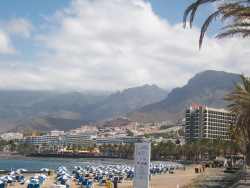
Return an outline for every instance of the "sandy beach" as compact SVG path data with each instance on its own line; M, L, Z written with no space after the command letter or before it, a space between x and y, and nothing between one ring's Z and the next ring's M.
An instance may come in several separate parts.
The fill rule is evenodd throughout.
M202 174L195 174L193 165L191 166L186 168L186 170L176 170L174 174L165 174L152 176L151 183L150 181L151 188L175 188L179 186L181 188L182 186L190 184L197 177ZM55 176L50 176L46 181L41 187L42 188L52 188L54 183L55 183ZM132 188L132 181L123 181L125 182L119 184L117 188ZM11 187L22 188L27 188L27 184L22 185L16 184L15 185ZM71 186L73 188L80 188L79 184L78 186L73 180ZM106 186L98 186L95 182L94 187L95 188L103 188ZM207 173L209 172L209 168L206 172ZM27 178L31 176L26 176Z

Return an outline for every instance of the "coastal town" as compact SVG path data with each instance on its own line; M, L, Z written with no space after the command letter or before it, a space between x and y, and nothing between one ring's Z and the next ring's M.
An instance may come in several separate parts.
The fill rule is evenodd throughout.
M183 143L184 141L184 135L179 135L179 132L183 132L183 125L172 125L167 122L155 123L139 123L130 121L126 118L121 117L116 119L100 123L100 125L83 125L79 128L70 130L66 132L59 130L53 130L49 132L45 132L43 133L35 131L30 131L28 135L26 133L14 132L10 132L4 133L0 136L3 141L11 141L16 143L37 146L36 148L39 149L39 153L48 151L52 151L55 153L66 152L67 149L74 150L78 148L86 151L87 148L92 148L96 146L105 145L116 145L133 144L139 142L147 141L162 142L166 142L170 141L174 143L178 140ZM163 135L162 137L154 138L154 136L159 134ZM8 152L10 148L6 147L2 149L7 152Z
M250 38L250 0L195 0L177 1L155 0L42 0L38 1L2 0L0 4L0 188L229 188L250 188L250 68L249 64L250 54L249 46Z
M12 146L8 145L1 150L3 151L13 153L19 152L27 155L38 156L51 156L60 157L60 155L64 157L68 156L71 157L122 157L129 158L128 155L123 156L119 150L116 152L112 151L112 147L127 146L133 147L134 144L139 142L151 142L155 147L164 145L184 147L189 144L196 143L200 140L218 142L218 144L229 142L231 142L230 131L235 120L235 116L228 111L222 109L210 108L204 105L196 104L194 103L187 107L183 115L184 119L182 119L175 124L166 121L162 122L142 123L131 121L128 118L122 117L107 121L103 121L97 125L83 125L79 128L70 130L66 132L61 130L55 130L48 132L29 131L29 133L11 132L1 134L1 139L6 142L12 143ZM227 148L223 148L226 152L224 156L231 154L237 154L237 145L234 145L234 151L230 150ZM171 158L173 154L166 152L163 158ZM203 152L203 155L199 158L204 159L208 152L208 150ZM19 147L24 148L26 152L22 152ZM182 159L182 157L175 156L174 159ZM209 159L215 159L215 155L209 157ZM30 151L26 149L30 147Z

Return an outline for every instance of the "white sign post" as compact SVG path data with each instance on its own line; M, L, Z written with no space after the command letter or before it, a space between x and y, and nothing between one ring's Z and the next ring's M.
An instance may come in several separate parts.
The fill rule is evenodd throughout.
M136 143L135 146L134 160L135 170L135 175L133 183L133 187L136 188L149 188L149 184L150 166L151 146L151 144L149 143Z

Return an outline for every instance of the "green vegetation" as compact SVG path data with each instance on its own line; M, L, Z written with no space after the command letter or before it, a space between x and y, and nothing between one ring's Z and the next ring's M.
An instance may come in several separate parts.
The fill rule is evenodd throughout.
M145 134L144 136L147 138L151 138L156 139L161 137L167 139L176 139L177 137L177 131L171 130L172 131L157 133Z
M108 145L103 145L99 146L99 151L105 156L114 157L125 158L132 159L134 154L134 145L132 144L116 145L106 144Z
M178 160L182 159L196 161L209 159L210 160L215 159L216 156L224 156L234 154L238 154L241 150L239 144L233 141L211 140L210 140L205 139L201 140L186 144L181 146L181 145L170 142L164 143L163 142L157 143L152 144L152 159L156 160L160 160L173 159Z
M245 146L246 154L246 161L249 166L250 164L250 78L245 77L241 76L242 80L241 84L236 85L234 91L229 94L226 98L231 104L229 105L229 109L230 109L232 113L236 115L236 125L232 130L233 135L235 139L236 140L244 146Z
M195 0L186 10L184 14L184 27L186 27L186 23L189 22L190 26L192 27L197 10L203 5L208 4L212 4L213 7L215 7L215 11L210 14L204 22L202 26L200 35L199 44L200 48L202 46L203 40L209 26L214 20L219 19L222 23L223 21L223 26L220 33L217 36L217 38L221 38L229 36L237 35L241 35L243 37L249 37L250 35L250 1L248 0L236 0L232 1L218 0Z
M0 139L0 151L3 151L8 144L8 142L4 140Z
M37 150L37 147L34 146L29 144L19 144L16 149L16 150L19 154L26 155L33 153Z
M36 148L34 146L27 144L23 144L18 142L12 141L14 140L10 141L6 141L1 139L0 142L0 150L1 152L6 151L11 152L15 152L25 155L35 151Z
M238 139L236 140L232 139L231 141L213 140L201 140L190 143L184 145L180 145L178 138L174 144L170 141L166 142L152 142L152 148L151 155L153 160L186 160L197 161L209 159L213 159L217 156L223 156L241 153L242 149L238 143ZM112 145L108 144L106 145L96 146L94 145L89 147L76 145L68 146L67 149L76 152L86 151L93 152L98 148L102 155L109 157L115 157L132 159L134 154L134 144L116 144ZM8 151L17 152L22 155L26 155L40 151L46 152L50 152L55 151L53 147L48 145L37 146L15 142L12 141L8 142L1 140L0 143L0 150L2 151L7 149Z

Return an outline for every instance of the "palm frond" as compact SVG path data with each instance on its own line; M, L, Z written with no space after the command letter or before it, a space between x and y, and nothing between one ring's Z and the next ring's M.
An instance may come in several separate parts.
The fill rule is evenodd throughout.
M225 99L231 103L228 106L228 107L232 113L236 115L236 125L237 129L241 131L245 138L249 140L246 141L250 142L250 78L248 78L242 75L241 78L242 81L241 84L237 84L235 87L234 91L233 91L228 95L227 95Z
M199 41L199 48L201 48L205 34L211 22L215 19L220 15L220 10L219 10L215 12L208 17L204 23L201 29Z
M188 21L190 25L191 28L194 20L194 18L196 13L199 7L204 4L208 3L212 3L218 1L223 1L221 0L195 0L197 1L193 3L189 6L187 8L184 13L183 19L184 27L185 28ZM190 15L190 19L189 17Z
M221 21L221 22L225 22L227 20L229 21L226 26L221 29L222 32L217 35L217 38L221 38L230 36L239 35L243 37L243 38L246 37L250 36L250 0L237 0L233 1L217 0L197 0L193 3L185 10L183 19L184 27L186 27L187 23L189 23L191 28L192 27L197 10L203 5L206 4L210 3L211 4L217 2L221 2L221 4L217 5L217 10L208 16L208 17L203 24L201 28L200 36L199 41L199 48L201 48L206 31L207 32L208 28L213 21L214 20L219 17Z
M224 38L230 36L240 35L244 38L250 36L250 28L231 28L233 29L228 29L228 30L217 35L216 38Z

